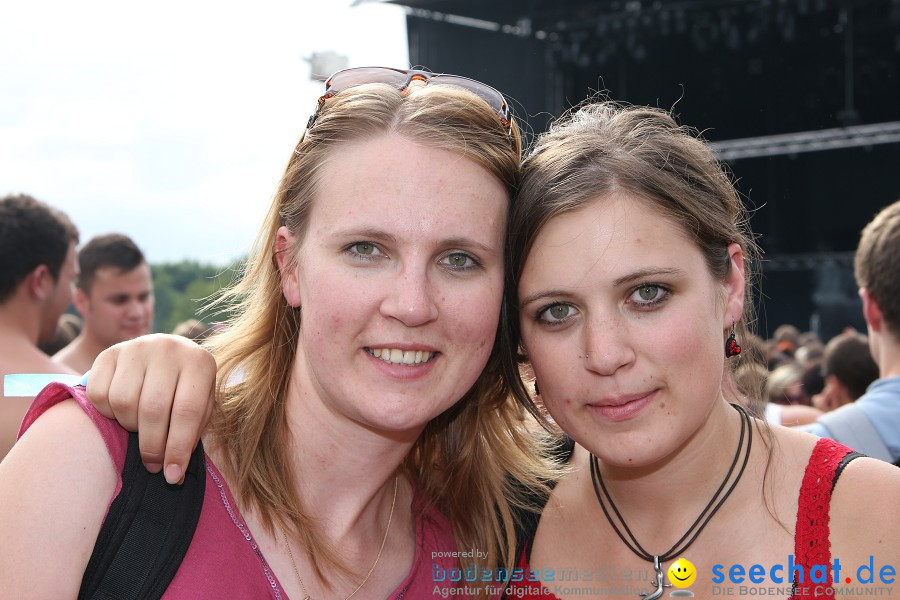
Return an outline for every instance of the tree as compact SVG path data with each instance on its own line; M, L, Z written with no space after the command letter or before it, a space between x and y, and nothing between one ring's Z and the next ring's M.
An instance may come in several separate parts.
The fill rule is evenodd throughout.
M164 263L151 266L154 280L155 310L154 331L167 333L172 331L178 323L191 318L196 318L208 323L225 319L229 315L220 313L200 313L200 309L207 304L223 288L231 284L240 263L238 262L226 267L204 264L194 261L183 261L175 263Z

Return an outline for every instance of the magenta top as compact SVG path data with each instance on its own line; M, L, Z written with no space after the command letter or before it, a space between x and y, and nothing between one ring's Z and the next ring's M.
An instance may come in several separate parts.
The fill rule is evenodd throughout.
M285 599L287 595L258 547L241 514L224 478L207 454L206 459L206 488L200 519L186 556L165 594L170 599L209 597ZM457 558L446 557L457 551L452 529L447 518L417 493L412 507L416 515L416 548L414 562L406 578L387 599L391 600L441 597L443 589L457 597L468 597L461 591L465 583L433 576L435 574L460 570ZM71 397L78 403L100 431L119 476L110 505L121 489L121 474L124 464L129 434L115 421L102 416L87 399L83 389L55 383L47 386L35 399L24 419L19 436L50 407Z

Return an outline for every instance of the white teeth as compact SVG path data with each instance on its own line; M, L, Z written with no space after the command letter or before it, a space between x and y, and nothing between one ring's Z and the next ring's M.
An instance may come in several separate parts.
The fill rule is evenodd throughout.
M434 353L426 351L404 351L399 349L383 348L372 348L368 350L372 355L388 363L410 365L419 364L427 362L434 356Z

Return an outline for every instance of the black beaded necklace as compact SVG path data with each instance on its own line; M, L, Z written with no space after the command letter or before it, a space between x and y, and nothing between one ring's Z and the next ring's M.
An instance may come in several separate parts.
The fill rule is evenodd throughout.
M662 596L664 587L671 587L671 584L663 584L663 572L661 564L681 554L694 542L715 513L720 509L740 480L748 462L752 445L752 426L750 416L744 407L733 403L733 407L741 414L741 428L739 442L733 460L723 481L701 513L680 539L664 553L654 555L644 549L636 539L610 496L601 476L598 459L591 454L589 460L593 486L598 501L608 521L616 533L629 549L639 557L653 563L656 576L656 590L648 594L642 594L645 600L656 600ZM740 468L733 482L725 489L739 460L746 436L747 442ZM607 502L630 540L626 538L607 508Z

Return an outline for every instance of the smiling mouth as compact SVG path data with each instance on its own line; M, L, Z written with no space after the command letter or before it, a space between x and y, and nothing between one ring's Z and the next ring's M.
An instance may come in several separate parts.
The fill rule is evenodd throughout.
M389 364L406 365L414 365L426 363L432 360L439 353L435 352L417 350L413 351L407 350L406 351L394 348L370 348L366 347L365 351L369 354Z
M685 581L690 578L690 575L687 576L683 578L678 577L677 575L673 575L673 577L679 581Z

